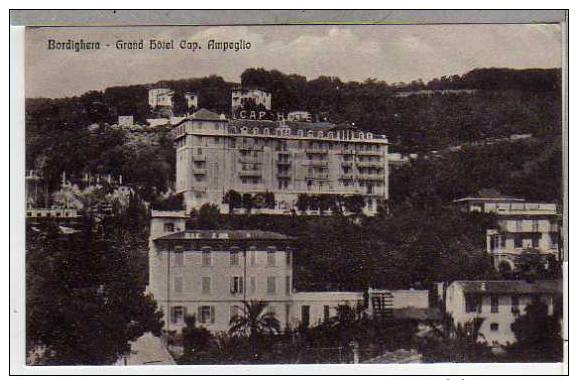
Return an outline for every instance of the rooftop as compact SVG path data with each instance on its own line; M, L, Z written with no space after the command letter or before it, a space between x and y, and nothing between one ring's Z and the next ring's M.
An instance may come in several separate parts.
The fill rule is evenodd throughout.
M502 194L498 191L494 189L480 189L477 194L468 196L455 200L456 203L467 201L475 201L504 202L524 202L526 199L507 196Z
M273 240L277 240L281 241L286 240L292 240L295 239L283 234L273 232L256 230L188 230L173 233L156 238L155 241L194 240L215 240L238 241Z
M465 293L489 293L512 294L550 294L561 293L561 282L554 280L544 280L531 282L520 280L502 280L498 281L457 281L455 282L463 288Z
M201 120L217 121L221 121L223 120L220 115L214 112L208 110L204 108L201 108L201 109L191 115L190 119Z

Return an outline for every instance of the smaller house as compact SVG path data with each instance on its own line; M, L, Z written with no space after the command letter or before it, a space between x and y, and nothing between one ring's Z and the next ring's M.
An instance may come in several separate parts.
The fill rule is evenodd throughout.
M496 269L511 271L516 267L517 258L523 253L540 255L544 260L545 266L547 262L546 258L550 256L560 259L559 231L561 218L558 212L557 205L553 203L527 202L522 198L504 196L493 190L481 190L478 195L455 200L454 203L461 211L470 212L493 213L496 217L496 227L486 231L487 251L492 257Z
M540 281L530 282L519 280L513 281L455 281L448 286L446 290L445 304L446 312L452 316L455 324L464 324L478 318L482 318L483 322L480 329L480 341L484 341L493 346L498 346L515 342L515 336L511 328L516 319L525 313L527 305L538 299L547 305L549 314L554 315L555 298L562 296L561 281Z

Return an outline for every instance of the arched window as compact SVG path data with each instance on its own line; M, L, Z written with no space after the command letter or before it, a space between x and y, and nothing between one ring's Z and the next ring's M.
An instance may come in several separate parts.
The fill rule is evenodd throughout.
M310 130L310 131L307 132L307 137L314 137L314 132Z
M237 133L237 128L235 126L231 126L230 128L229 126L229 132L232 133Z
M268 128L264 128L263 133L263 134L268 135L270 134L270 129Z
M334 132L328 132L328 136L326 137L330 138L334 138Z
M318 137L320 137L320 138L324 136L324 135L323 131L319 131L318 133Z
M304 135L304 131L302 130L298 130L298 136L303 137Z
M253 134L259 134L259 129L256 127L254 127L253 130Z
M367 132L367 136L366 134L367 139L373 139L373 134L371 132Z
M364 139L364 137L365 137L363 132L359 132L359 139Z
M241 127L240 131L241 131L242 134L246 134L248 130L247 127Z

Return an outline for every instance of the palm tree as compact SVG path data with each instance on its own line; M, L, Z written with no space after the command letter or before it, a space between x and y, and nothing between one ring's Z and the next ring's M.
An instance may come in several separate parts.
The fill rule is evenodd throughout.
M268 303L264 301L249 300L251 301L243 301L243 308L239 308L242 312L236 315L231 318L230 323L229 333L233 335L241 335L248 336L250 340L252 349L254 355L256 352L258 338L265 334L280 333L280 324L273 312L266 310Z
M426 361L471 362L476 362L493 361L493 357L490 347L485 343L479 341L479 338L484 338L484 335L479 331L485 319L477 317L469 321L463 323L455 323L453 317L446 313L438 326L432 322L431 327L435 338L429 340L423 348L426 352L422 352L426 358Z

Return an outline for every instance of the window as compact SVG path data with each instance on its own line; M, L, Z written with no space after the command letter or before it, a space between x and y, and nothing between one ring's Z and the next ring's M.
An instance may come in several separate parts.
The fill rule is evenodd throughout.
M514 240L514 244L515 248L522 248L523 242L522 238L520 237L515 237Z
M288 250L286 253L286 264L289 268L291 265L291 252Z
M256 293L256 281L255 277L250 277L250 294L252 294L252 295Z
M181 247L181 250L176 250L175 254L174 255L174 266L176 267L180 267L184 266L184 254Z
M324 322L327 322L329 320L330 314L330 309L329 305L324 305L323 308L323 318Z
M273 248L269 248L267 252L267 266L272 267L274 267L276 264L275 255L275 251Z
M209 277L202 277L202 293L205 294L210 294L211 292L211 278Z
M271 276L267 277L267 294L268 294L272 295L276 293L276 279L274 276Z
M174 232L174 223L164 223L164 232Z
M498 331L499 329L499 324L497 323L491 323L490 327L491 331Z
M239 264L239 254L237 250L231 250L230 255L230 265L233 266L238 266Z
M512 313L517 314L519 314L519 297L516 295L512 295L511 300L511 309Z
M174 292L177 293L182 293L183 289L183 279L181 276L177 276L173 278L174 288Z
M521 232L523 231L523 227L522 220L516 220L515 222L516 228L516 232Z
M256 256L254 248L253 248L251 252L250 259L250 264L253 268L256 264Z
M499 311L499 297L496 295L492 295L491 298L491 313L498 313Z
M239 294L243 293L243 277L241 276L232 276L230 280L230 290L232 294Z
M171 308L171 323L176 324L183 324L184 322L185 312L185 308L181 306L176 306Z
M535 248L539 248L540 244L540 238L538 237L533 237L532 240L532 247Z
M199 318L199 322L203 324L214 323L215 321L215 308L214 306L202 305L204 306L199 306L198 311Z
M477 294L466 294L465 297L465 308L466 313L479 312L481 312L481 299L479 295Z
M301 319L302 325L306 327L309 326L310 322L310 306L308 305L302 305L301 308Z
M212 261L211 258L211 252L207 249L203 249L202 254L202 265L205 266L211 266Z
M532 223L532 231L534 232L538 232L539 230L539 220L533 220Z
M286 276L286 291L286 295L290 295L291 294L291 290L292 286L291 285L291 278L290 276Z

